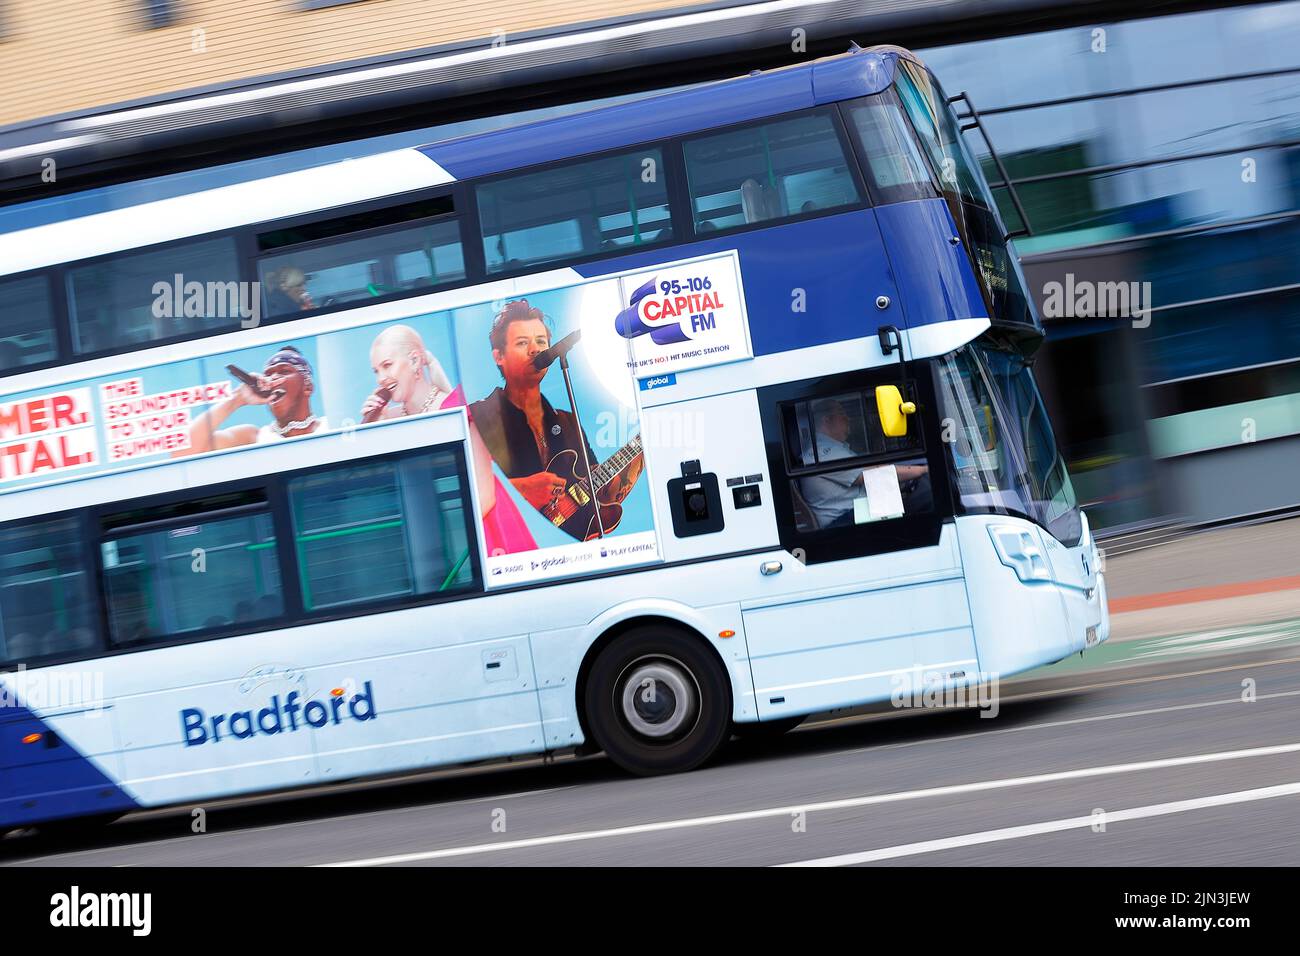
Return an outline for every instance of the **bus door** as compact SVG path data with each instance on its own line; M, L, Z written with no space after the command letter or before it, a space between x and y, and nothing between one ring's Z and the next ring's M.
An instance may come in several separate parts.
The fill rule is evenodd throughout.
M851 705L917 691L934 682L946 687L971 680L979 669L954 528L935 400L928 364L916 363L904 373L894 366L769 387L759 392L780 542L787 556L762 564L762 595L745 603L743 613L759 712L763 718ZM909 415L899 411L905 401L916 407Z

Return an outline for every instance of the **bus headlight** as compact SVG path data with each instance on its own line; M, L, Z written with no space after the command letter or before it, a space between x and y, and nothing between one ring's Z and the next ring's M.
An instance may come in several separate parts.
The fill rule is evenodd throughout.
M1025 582L1040 580L1050 580L1051 575L1044 555L1033 533L1015 526L995 525L989 527L989 533L1001 562L1015 571L1020 581Z

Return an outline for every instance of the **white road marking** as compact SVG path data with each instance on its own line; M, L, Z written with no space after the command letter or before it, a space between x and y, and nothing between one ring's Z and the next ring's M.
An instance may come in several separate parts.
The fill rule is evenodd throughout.
M785 867L830 867L854 865L963 847L1017 839L1093 826L1098 819L1090 815L1021 826L998 829L945 838L779 865ZM1104 817L1106 825L1215 807L1300 795L1300 781L1281 785L1115 811L1106 811Z
M570 832L541 837L513 840L319 864L328 867L376 866L434 860L555 845L711 826L805 813L852 808L936 797L942 797L1062 781L1300 752L1300 742L1282 745L1194 755L1088 768L909 791L855 797L815 803L798 804L595 830Z
M1099 715L1035 723L1022 726L936 737L894 744L884 744L827 753L819 756L824 757L836 757L929 744L950 742L973 738L978 738L1103 721L1129 718L1216 706L1246 703L1239 697L1226 699ZM1289 691L1256 696L1255 702L1273 699L1300 696L1300 691ZM807 729L800 728L803 732L814 731L832 722L811 724ZM922 709L906 708L906 712L914 713L927 712ZM843 718L849 721L856 718Z
M233 834L244 835L262 832L275 832L327 823L351 822L371 817L442 809L448 807L488 803L577 789L577 784L558 787L470 798L461 800L387 809L293 821L248 828L240 828L224 833L217 832L196 834L187 833L182 837L72 851L38 857L42 863L63 857L78 858L87 855L164 847L182 840L187 842L204 841L226 837ZM19 859L0 866L19 866L30 861ZM114 866L133 866L138 864L125 863Z
M1210 675L1245 669L1253 669L1288 664L1300 663L1300 657L1275 659L1179 673L1133 678L1057 688L999 697L1000 705L1076 694L1084 692ZM934 709L899 708L886 712L857 714L843 717L807 723L793 732L801 733L842 724L866 723L874 721L898 719L929 713L936 713ZM833 751L821 756L834 756L952 741L962 739L1034 729L1045 725L1034 724L1020 727L930 738L898 744L887 744L844 751ZM1177 705L1186 707L1212 706L1220 702L1212 701L1197 705ZM1284 694L1262 695L1259 700ZM1076 718L1082 722L1095 718ZM1011 687L1018 681L1008 682Z

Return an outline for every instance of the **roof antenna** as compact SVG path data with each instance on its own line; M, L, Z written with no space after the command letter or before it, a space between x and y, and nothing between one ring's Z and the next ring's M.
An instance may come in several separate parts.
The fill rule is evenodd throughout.
M863 49L857 44L857 42L851 39L848 50L849 53L859 52Z

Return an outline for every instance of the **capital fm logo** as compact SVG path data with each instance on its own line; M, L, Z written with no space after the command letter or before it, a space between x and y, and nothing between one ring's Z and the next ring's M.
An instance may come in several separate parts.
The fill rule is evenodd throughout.
M656 275L634 291L629 305L616 316L616 330L625 338L632 339L648 334L655 344L663 346L686 342L717 328L717 312L725 307L718 290L714 290L711 276L702 274L662 280Z

